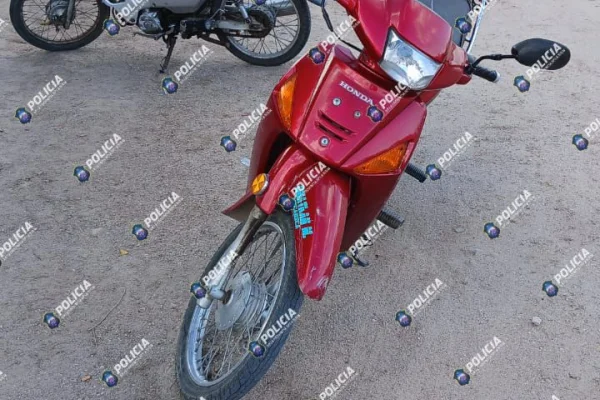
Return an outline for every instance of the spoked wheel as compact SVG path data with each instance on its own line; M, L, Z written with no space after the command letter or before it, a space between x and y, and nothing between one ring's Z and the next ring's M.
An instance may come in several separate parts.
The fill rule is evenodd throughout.
M221 40L225 41L227 49L237 57L251 64L263 66L276 66L284 63L292 59L301 52L309 38L311 27L310 11L306 0L268 0L264 1L240 0L246 8L250 18L253 37L245 37L229 36L225 34L220 34Z
M11 0L10 9L10 15L11 21L17 33L27 42L39 48L50 51L73 50L89 44L101 34L103 29L103 21L109 17L110 9L99 0L75 0L72 16L67 24L67 20L69 0ZM64 26L69 26L67 30Z
M179 337L176 366L180 389L186 400L204 398L208 400L236 400L242 398L261 379L278 355L291 330L292 321L265 343L260 337L283 316L299 312L303 299L296 276L293 226L288 215L276 211L261 227L244 253L235 261L225 287L226 296L223 301L214 301L208 309L198 307L196 298L192 296L185 314ZM230 234L211 261L205 272L218 263L241 229L241 225ZM261 345L264 355L257 357L249 351L253 343Z

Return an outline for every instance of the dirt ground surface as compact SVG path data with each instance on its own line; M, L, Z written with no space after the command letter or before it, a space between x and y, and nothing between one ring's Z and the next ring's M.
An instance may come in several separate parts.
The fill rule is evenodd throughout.
M290 338L275 365L245 399L317 399L349 365L357 374L335 392L338 399L569 400L600 400L600 312L598 255L560 282L558 296L548 297L541 288L584 249L593 255L600 252L598 161L600 134L581 152L570 141L599 117L597 92L600 82L599 3L592 1L533 1L499 0L487 13L474 53L509 52L513 44L530 37L552 38L569 46L573 57L566 69L537 74L528 93L519 93L512 81L528 69L512 61L484 63L499 70L504 79L496 85L476 78L468 85L449 88L433 102L413 163L424 166L436 162L468 130L474 141L444 172L441 180L421 183L404 176L388 204L407 217L401 230L386 232L364 256L372 263L369 268L338 269L323 301L306 301ZM264 101L291 63L271 69L251 66L212 44L215 54L172 95L162 94L158 65L165 52L163 43L132 35L132 27L111 38L105 33L91 45L73 52L47 53L24 43L8 22L0 33L0 110L0 242L4 243L28 221L35 229L0 267L0 400L125 399L180 399L174 372L175 347L181 319L190 295L189 286L236 223L219 213L243 195L248 171L239 158L251 156L252 133L234 153L226 153L218 142ZM13 114L57 74L67 82L27 126L20 124ZM113 389L100 381L101 372L119 362L143 337L153 345ZM144 241L137 241L130 231L174 191L183 200ZM85 183L79 183L72 173L116 132L124 141ZM42 321L42 316L56 308L84 279L95 287L52 331ZM496 219L526 189L534 198L492 241L483 233L483 225ZM424 293L437 278L447 286L403 329L394 316ZM193 40L179 41L171 67L181 65L203 43ZM318 8L311 6L313 25L309 46L328 36ZM484 362L472 370L470 384L461 387L452 376L478 356ZM9 0L0 0L0 18L9 22ZM335 25L344 19L340 6L330 4ZM496 338L502 343L489 354L482 349Z

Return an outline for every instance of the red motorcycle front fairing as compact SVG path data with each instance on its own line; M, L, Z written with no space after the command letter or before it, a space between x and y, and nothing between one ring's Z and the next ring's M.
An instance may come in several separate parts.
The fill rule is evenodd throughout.
M393 191L416 146L426 115L426 107L412 97L400 99L380 123L373 122L366 114L371 102L379 101L387 94L387 90L364 77L364 71L356 59L346 50L338 46L327 51L328 61L322 65L317 65L308 57L301 60L282 80L283 84L293 73L301 84L296 88L294 103L308 106L294 108L291 135L284 135L291 143L282 151L275 150L284 130L275 103L280 83L266 106L273 111L264 118L257 131L248 180L248 191L244 197L223 213L242 221L254 204L267 214L273 213L281 195L290 192L319 161L330 167L306 193L308 209L306 211L311 221L312 234L302 238L302 229L297 229L295 234L298 281L302 292L313 299L322 299L335 267L337 254L343 249L347 248L368 228ZM396 172L376 175L360 175L353 171L358 165L403 142L409 143L403 162ZM269 173L269 187L263 195L255 197L250 193L250 182L261 172ZM345 131L342 125L350 117L355 123ZM352 90L339 84L342 79L352 83ZM356 94L356 90L373 99L367 102ZM323 147L319 142L324 137L329 138L329 146ZM333 105L332 98L341 99L340 107ZM355 118L355 111L361 112L360 118ZM321 90L313 89L321 83ZM344 134L342 140L335 137ZM272 161L276 153L277 159Z
M370 225L389 198L415 150L427 114L426 105L436 97L441 88L468 81L463 71L467 61L465 52L450 41L451 31L446 22L413 0L403 0L397 4L404 13L389 15L389 21L405 39L443 64L428 91L406 93L389 103L382 102L394 89L396 83L373 67L373 60L366 60L364 54L359 61L347 48L322 44L296 63L277 85L266 106L273 111L263 119L256 134L248 180L248 193L224 213L242 221L255 202L265 213L272 213L281 195L290 192L316 163L321 162L330 168L307 193L307 209L311 222L312 233L302 239L300 228L296 232L298 282L303 292L311 298L321 299L334 270L336 253L350 247ZM357 167L404 143L407 147L398 169L384 173L366 174L357 172ZM285 129L277 104L281 89L293 76L295 80L290 129ZM260 173L269 173L269 186L263 195L255 198L250 191L250 183ZM369 28L369 37L382 36L380 47L384 43L390 24L382 24L381 28ZM347 0L351 14L365 18L368 5L357 6L353 0ZM373 107L383 111L383 119L372 118ZM357 32L364 35L368 29L358 27ZM386 7L396 2L384 0ZM427 34L438 35L431 40Z
M368 110L374 105L381 109L380 103L395 84L375 77L345 48L338 46L331 49L320 48L328 55L325 62L316 65L310 57L300 60L288 77L294 74L302 85L296 89L294 101L308 106L294 108L291 134L300 146L313 156L331 168L342 172L352 178L353 186L343 240L339 250L349 248L372 223L391 195L414 150L419 139L427 113L426 107L414 93L405 97L400 97L386 107L382 121L376 122L368 116ZM359 174L354 170L360 165L388 150L404 143L409 144L399 169L388 173L368 175ZM322 145L323 138L328 141L327 147Z

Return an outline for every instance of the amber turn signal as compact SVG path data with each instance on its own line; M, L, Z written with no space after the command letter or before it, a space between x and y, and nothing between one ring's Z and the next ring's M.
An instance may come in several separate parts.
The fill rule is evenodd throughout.
M277 100L277 104L280 116L283 124L285 128L289 131L291 130L292 120L292 112L293 98L295 89L296 81L296 74L294 74L281 86Z
M253 181L251 186L252 192L255 195L260 195L264 194L269 184L269 179L268 174L264 173L260 173L262 174L257 175L255 179Z
M406 142L405 142L371 159L355 168L354 171L360 174L378 174L394 172L399 169L405 154L408 146Z

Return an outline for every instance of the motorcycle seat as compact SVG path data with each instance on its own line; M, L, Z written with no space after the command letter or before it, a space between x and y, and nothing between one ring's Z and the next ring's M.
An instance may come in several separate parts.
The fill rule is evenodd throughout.
M471 2L468 0L419 0L422 4L426 6L436 13L450 24L453 29L453 40L457 45L462 46L465 37L455 27L456 20L461 17L466 17L471 10Z

